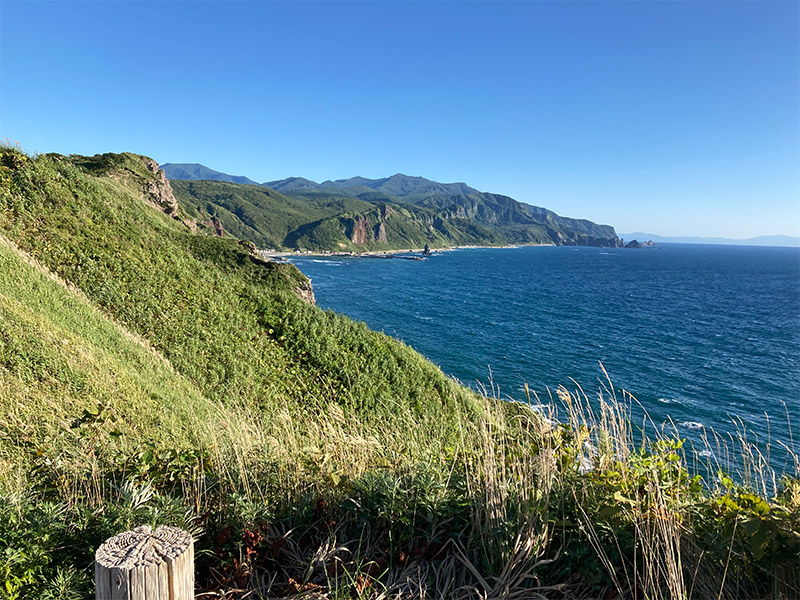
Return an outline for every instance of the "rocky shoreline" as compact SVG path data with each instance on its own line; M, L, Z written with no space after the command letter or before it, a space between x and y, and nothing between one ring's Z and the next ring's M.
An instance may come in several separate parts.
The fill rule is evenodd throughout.
M400 255L417 254L421 257L439 253L465 249L513 249L521 247L536 247L555 246L555 244L518 244L514 245L466 245L438 248L430 248L429 253L425 254L426 248L397 249L376 251L314 251L306 250L284 251L258 250L261 257L267 260L285 260L289 258L305 257L342 258L391 258Z

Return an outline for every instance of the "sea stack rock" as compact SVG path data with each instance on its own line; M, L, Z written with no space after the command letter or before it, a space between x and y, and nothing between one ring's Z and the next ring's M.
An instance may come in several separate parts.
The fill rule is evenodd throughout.
M422 256L430 256L431 254L431 252L429 244L425 244L425 246L422 254L424 255Z

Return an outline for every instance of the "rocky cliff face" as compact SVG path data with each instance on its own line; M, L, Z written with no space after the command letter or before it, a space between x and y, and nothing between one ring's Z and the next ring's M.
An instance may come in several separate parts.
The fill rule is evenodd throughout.
M145 186L146 200L154 204L169 216L173 217L177 217L179 208L171 187L165 175L164 171L160 170L158 165L154 160L147 158L143 158L143 162L148 171L154 175L155 177L146 181Z
M387 238L385 226L383 222L381 222L374 227L375 234L374 238L376 242L383 243L387 243Z
M152 177L144 178L143 189L144 201L150 205L182 223L193 232L197 232L197 225L194 220L187 218L181 213L178 201L175 197L171 186L164 173L155 161L147 157L140 157L141 162Z
M369 221L366 216L358 216L351 220L351 221L346 229L346 234L354 244L363 245L367 243L372 236L368 237L367 233Z
M373 213L364 214L349 218L345 220L345 233L352 243L359 245L364 245L373 241L381 243L387 243L387 236L385 224L389 217L396 212L390 207L385 205L380 207Z
M305 280L306 281L298 283L294 288L294 291L297 297L311 305L315 305L315 298L310 278Z

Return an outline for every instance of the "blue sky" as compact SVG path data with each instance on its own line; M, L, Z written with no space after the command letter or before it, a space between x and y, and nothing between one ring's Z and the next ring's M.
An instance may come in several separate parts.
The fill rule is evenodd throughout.
M620 232L747 237L764 234L800 235L800 2L322 2L2 2L0 8L0 136L16 140L28 151L90 154L125 150L148 155L160 162L198 162L215 169L264 181L299 175L319 181L353 176L382 177L401 172L446 182L463 181L482 190L503 193L562 214L614 225Z

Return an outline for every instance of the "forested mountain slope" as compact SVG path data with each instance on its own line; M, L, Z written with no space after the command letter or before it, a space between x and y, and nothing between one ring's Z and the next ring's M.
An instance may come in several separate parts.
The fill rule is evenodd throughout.
M201 222L217 217L225 230L240 237L246 236L260 246L307 250L372 250L471 245L536 244L613 246L620 244L613 227L584 220L564 218L549 210L521 203L507 196L481 192L462 183L445 184L421 178L398 174L388 178L374 180L361 177L320 183L297 177L251 186L195 181L173 165L167 165L166 175L171 178L179 201Z

